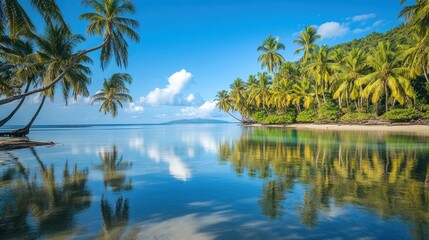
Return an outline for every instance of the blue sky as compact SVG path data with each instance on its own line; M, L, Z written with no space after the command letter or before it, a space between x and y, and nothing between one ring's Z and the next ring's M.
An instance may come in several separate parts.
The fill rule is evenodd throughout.
M76 102L71 102L67 107L59 94L55 101L46 104L35 124L147 123L165 122L176 119L201 117L231 120L228 116L215 110L213 101L217 91L228 88L230 83L238 77L245 79L251 74L261 71L257 58L259 54L256 49L269 34L280 37L280 41L286 46L286 50L281 52L287 60L294 61L301 57L293 54L297 47L293 42L297 35L305 26L314 25L323 37L319 44L333 45L363 37L374 31L384 32L403 22L397 17L401 7L398 0L303 0L297 1L279 0L134 0L137 12L133 17L140 22L139 33L141 37L140 44L130 43L129 65L127 69L120 69L111 63L103 73L99 65L99 51L90 55L93 59L90 91L93 95L102 85L103 79L117 72L125 72L133 75L133 84L129 87L134 100L133 104L126 104L116 119L98 112L99 105L89 105L90 99L81 98ZM88 36L84 33L88 22L78 20L79 14L90 11L75 0L58 0L66 20L75 32L86 36L87 41L76 49L84 49L101 44L101 38ZM10 124L26 124L35 111L40 100L37 96L31 96L26 101L25 105ZM35 19L41 33L44 24L30 6L24 6ZM0 115L5 116L16 103L0 108Z

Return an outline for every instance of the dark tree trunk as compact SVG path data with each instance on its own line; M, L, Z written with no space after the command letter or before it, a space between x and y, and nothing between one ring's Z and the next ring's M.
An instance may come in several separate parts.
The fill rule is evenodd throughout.
M31 127L35 120L39 114L43 106L46 99L46 95L45 97L44 95L38 109L33 117L28 124L24 127L20 129L15 130L11 132L3 133L0 134L0 136L20 137L22 137L28 135Z
M9 121L15 114L22 105L24 103L25 99L25 97L23 97L19 103L11 113L6 117L2 120L0 122L0 127L1 127ZM28 82L26 87L25 89L25 93L27 93L29 89L30 85L30 82Z

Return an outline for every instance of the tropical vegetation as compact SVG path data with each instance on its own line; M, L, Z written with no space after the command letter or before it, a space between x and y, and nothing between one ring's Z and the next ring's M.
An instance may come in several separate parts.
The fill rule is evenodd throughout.
M231 85L229 91L225 90L220 91L217 105L219 109L235 116L235 118L244 123L251 122L284 124L296 122L311 123L340 122L351 123L374 122L423 121L429 117L425 110L429 105L429 13L427 0L417 0L414 5L405 6L398 16L405 19L405 23L383 34L373 33L362 39L358 39L331 47L317 44L321 37L314 27L306 27L293 42L298 45L295 54L301 54L301 59L296 62L285 61L280 51L285 49L279 38L270 35L256 50L262 52L258 59L263 70L266 66L269 71L250 75L247 81L237 80ZM407 1L401 1L402 5Z
M90 8L92 12L80 14L80 19L89 22L87 29L87 36L100 36L103 40L101 44L92 48L80 50L75 50L86 38L82 35L73 33L67 24L55 0L30 0L31 4L45 21L46 28L42 32L34 25L31 18L25 11L20 0L0 0L0 105L19 101L12 111L0 121L0 127L8 123L21 107L26 97L37 94L41 96L40 104L35 113L26 126L11 132L1 133L1 135L16 136L24 136L28 134L31 126L39 114L47 98L53 101L59 88L67 105L69 98L77 100L79 96L89 97L88 86L91 82L89 65L92 61L88 54L100 50L100 63L103 71L113 59L118 67L128 67L128 40L139 42L139 36L135 29L139 26L137 21L127 16L135 13L135 8L131 0L82 0L81 3ZM124 83L131 83L131 76L125 73L117 73L109 80L104 82L103 89L93 97L94 102L101 102L101 108L105 114L111 113L113 117L118 116L117 108L127 101L133 101ZM105 93L103 102L100 93Z

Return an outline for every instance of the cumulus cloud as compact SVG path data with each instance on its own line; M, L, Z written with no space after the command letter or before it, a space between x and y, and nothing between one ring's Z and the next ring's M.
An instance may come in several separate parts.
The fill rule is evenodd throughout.
M216 105L218 101L206 101L199 107L190 107L182 108L180 113L177 114L177 117L189 117L196 118L215 117L218 112L216 109Z
M372 13L368 14L366 14L354 16L352 19L353 22L356 22L368 20L376 17L376 14Z
M144 107L135 103L131 102L132 103L129 103L127 108L125 110L126 112L133 113L137 113L142 112L144 111Z
M328 38L339 37L344 35L348 33L350 30L345 24L341 24L337 22L332 22L327 22L320 25L317 30L318 34L319 34L324 38Z
M192 78L192 74L184 69L180 71L175 73L168 78L168 85L164 88L157 88L152 91L145 97L140 98L140 102L149 105L174 105L177 101L178 96L185 88L190 82Z

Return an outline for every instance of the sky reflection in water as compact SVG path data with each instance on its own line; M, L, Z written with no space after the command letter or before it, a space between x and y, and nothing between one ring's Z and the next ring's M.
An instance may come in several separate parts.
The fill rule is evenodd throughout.
M74 237L78 238L171 239L238 239L242 238L263 239L328 239L332 238L407 239L429 238L429 138L388 133L364 133L299 131L287 129L262 129L244 128L231 124L216 125L198 125L95 127L69 130L65 129L44 129L33 132L33 139L56 141L55 146L0 153L0 234L3 238L64 238Z

